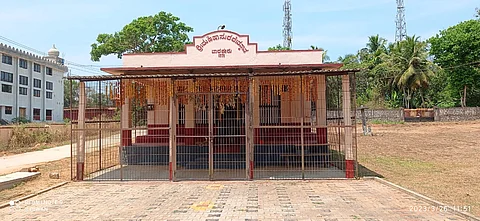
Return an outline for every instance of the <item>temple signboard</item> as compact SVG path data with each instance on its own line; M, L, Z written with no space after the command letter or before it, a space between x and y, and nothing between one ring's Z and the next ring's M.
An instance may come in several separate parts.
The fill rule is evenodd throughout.
M250 50L245 46L245 42L239 39L241 37L234 34L226 33L218 34L220 33L213 33L213 34L203 37L201 42L195 45L195 48L200 52L201 52L205 51L205 47L210 44L213 43L220 41L229 41L233 43L237 49L237 50L241 52L246 53ZM213 54L217 54L219 58L225 58L225 55L233 53L234 49L230 48L216 48L211 50L212 55Z

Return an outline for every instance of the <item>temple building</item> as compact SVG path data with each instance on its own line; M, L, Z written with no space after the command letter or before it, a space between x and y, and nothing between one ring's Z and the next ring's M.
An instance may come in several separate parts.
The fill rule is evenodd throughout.
M145 53L123 54L123 67L102 68L108 74L101 76L69 76L70 81L79 81L79 104L70 108L79 112L72 128L72 180L220 180L354 178L357 170L356 150L355 101L355 73L359 70L341 69L342 64L322 64L323 50L260 51L257 44L250 42L250 36L226 30L218 30L193 38L193 44L186 45L184 52L166 53ZM118 114L107 116L100 114L94 119L84 117L86 108L110 109L115 107Z

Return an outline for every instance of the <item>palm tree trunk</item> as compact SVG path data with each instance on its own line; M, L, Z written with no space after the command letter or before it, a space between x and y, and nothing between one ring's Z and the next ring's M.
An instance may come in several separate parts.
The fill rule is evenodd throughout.
M410 89L407 89L407 109L410 109L410 104L411 96Z
M466 103L467 89L467 85L464 85L464 89L463 93L462 104L461 103L462 107L466 107Z

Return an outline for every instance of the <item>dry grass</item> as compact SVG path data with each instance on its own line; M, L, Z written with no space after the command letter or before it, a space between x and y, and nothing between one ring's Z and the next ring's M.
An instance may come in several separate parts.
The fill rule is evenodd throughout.
M40 150L57 146L64 145L69 141L70 133L70 126L66 125L62 126L55 126L55 129L48 127L42 126L35 124L29 124L27 125L22 125L14 126L12 130L12 134L8 142L0 147L0 152L4 155L9 155L22 153L27 152Z
M14 126L12 133L8 143L0 144L0 155L5 156L41 150L50 148L69 144L71 140L71 126L68 124L61 126L57 125L54 127L45 127L45 124L33 123ZM87 140L94 139L98 139L99 130L87 130L86 132ZM119 123L102 123L102 129L115 129L119 128ZM87 129L99 129L99 123L90 123L85 125ZM109 132L109 135L119 134L119 131Z
M470 122L434 123L414 123L391 125L372 125L373 136L358 136L358 155L359 163L390 181L445 203L451 206L471 206L471 213L480 217L480 120Z

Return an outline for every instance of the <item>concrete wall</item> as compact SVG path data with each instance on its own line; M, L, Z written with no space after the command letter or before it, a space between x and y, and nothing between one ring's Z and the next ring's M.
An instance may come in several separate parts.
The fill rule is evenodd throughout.
M434 108L434 119L439 122L446 121L455 121L476 120L480 120L480 107L468 107L464 108L458 107L456 108ZM376 120L387 121L404 121L404 109L366 109L365 114L368 121ZM356 113L357 122L361 122L361 113L358 109ZM330 117L336 115L332 112L333 113L329 113ZM338 116L342 116L340 112Z
M463 108L460 107L456 108L435 108L435 121L456 121L475 120L479 120L480 118L480 107L469 107Z
M403 121L404 119L404 113L403 109L366 109L365 112L366 117L368 121L374 120L389 121ZM362 111L358 110L356 112L356 116L359 123L361 120L361 112Z

